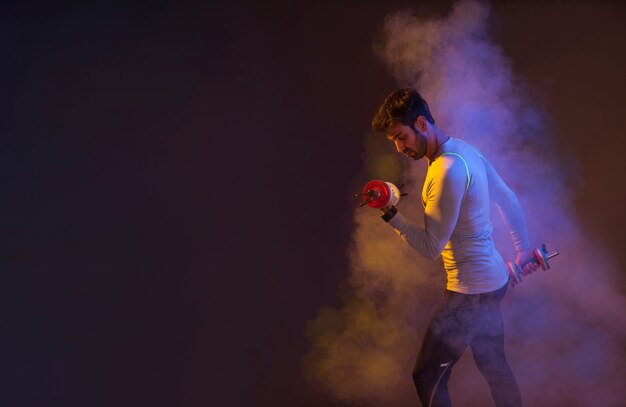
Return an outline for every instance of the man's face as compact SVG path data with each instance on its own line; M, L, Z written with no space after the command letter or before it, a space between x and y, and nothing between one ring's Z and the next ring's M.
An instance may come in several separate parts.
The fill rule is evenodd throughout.
M394 143L397 151L415 160L423 158L426 153L427 145L427 137L418 131L417 128L400 123L396 123L388 128L387 133L387 138Z

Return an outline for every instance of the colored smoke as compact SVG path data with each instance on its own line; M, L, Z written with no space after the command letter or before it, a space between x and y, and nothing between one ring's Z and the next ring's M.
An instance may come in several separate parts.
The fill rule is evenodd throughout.
M490 8L486 3L465 0L455 4L448 16L426 19L405 10L386 16L382 38L375 44L375 52L397 78L399 86L415 85L426 99L441 130L478 146L517 194L525 211L532 244L546 243L549 249L559 249L561 255L552 260L552 270L527 276L521 285L509 290L503 302L508 358L520 385L525 406L620 405L626 398L626 389L623 385L626 335L626 299L616 289L620 271L609 253L579 226L572 203L580 186L577 162L559 153L547 113L515 74L503 50L491 40L487 31ZM304 372L313 384L342 402L365 406L395 406L417 404L410 373L433 305L445 286L445 276L440 260L430 263L411 250L373 210L359 209L354 212L355 229L349 253L351 264L348 278L341 290L341 308L324 307L306 329L313 346L304 359ZM397 160L381 134L369 134L366 141L364 159L371 178L405 181L409 194L398 207L418 224L423 224L420 199L425 163L412 163L403 170L386 164ZM472 363L469 349L453 372L450 385L453 401L462 398L464 406L491 405L487 386ZM505 259L512 259L516 253L495 207L492 211L496 244Z

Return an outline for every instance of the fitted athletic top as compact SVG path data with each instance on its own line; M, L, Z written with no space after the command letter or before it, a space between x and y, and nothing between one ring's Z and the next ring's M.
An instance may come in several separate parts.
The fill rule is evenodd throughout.
M407 243L425 257L433 259L441 254L447 275L447 290L468 294L478 294L497 290L508 282L507 268L492 239L492 225L490 219L490 201L494 201L499 208L506 225L510 232L517 251L530 249L524 216L518 199L492 166L475 147L459 139L450 138L439 147L429 165L422 193L425 227L421 228L411 223L398 212L389 222Z

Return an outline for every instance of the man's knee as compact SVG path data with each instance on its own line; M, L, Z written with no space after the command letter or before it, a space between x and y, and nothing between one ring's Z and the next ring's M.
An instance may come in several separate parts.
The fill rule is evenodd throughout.
M447 388L447 384L453 364L453 361L439 365L427 367L416 367L412 373L413 380L419 397L423 406L428 406L432 398L434 405L447 406L451 405Z
M412 375L413 381L419 396L423 400L428 399L438 382L445 387L447 383L447 378L449 377L451 365L446 364L445 366L423 366L414 368Z
M424 368L422 367L418 368L416 367L412 372L412 376L414 384L420 398L421 399L427 396L430 392L430 390L434 385L432 378L433 375Z

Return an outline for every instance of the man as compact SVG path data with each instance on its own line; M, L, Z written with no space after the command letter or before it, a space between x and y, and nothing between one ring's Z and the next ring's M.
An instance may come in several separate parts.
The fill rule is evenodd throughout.
M391 225L409 245L426 258L434 259L441 254L447 275L447 288L435 310L424 337L413 372L413 380L423 406L451 406L447 386L452 367L467 347L471 348L477 366L489 384L496 406L521 406L520 390L506 359L504 349L504 332L500 303L506 291L509 277L506 265L494 245L490 220L490 200L496 203L511 234L517 253L516 263L522 267L522 274L529 274L537 269L528 236L523 212L515 193L509 188L489 162L472 145L447 135L437 127L426 102L414 88L406 88L390 93L371 122L376 131L385 131L389 140L394 143L397 151L415 160L425 157L428 161L428 170L422 193L424 209L424 228L410 224L394 206L381 209L381 217Z

